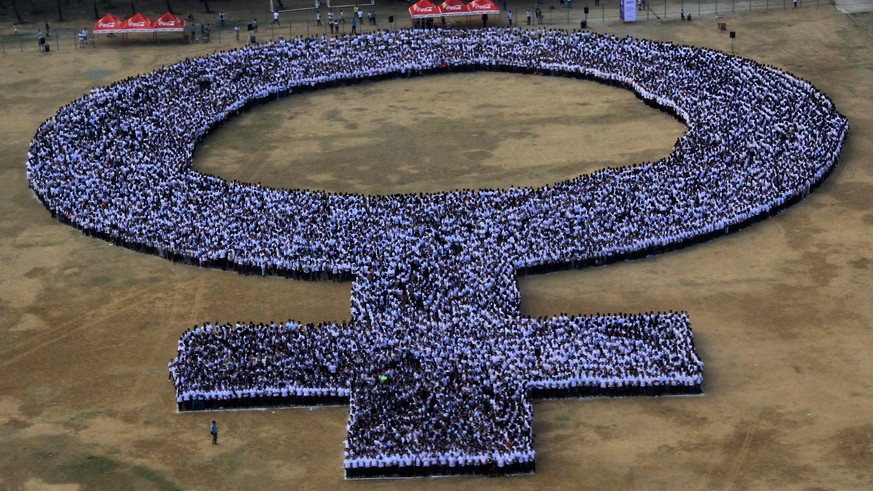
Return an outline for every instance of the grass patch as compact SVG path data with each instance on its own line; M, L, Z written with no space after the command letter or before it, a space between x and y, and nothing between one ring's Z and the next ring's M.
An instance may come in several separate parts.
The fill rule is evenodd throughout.
M16 489L29 479L37 478L46 484L76 484L83 490L144 490L167 491L183 489L171 481L163 472L141 465L132 465L118 459L97 454L74 454L69 450L81 447L80 443L66 437L42 437L18 441L15 446L20 451L13 453L7 450L0 451L1 462L8 465L0 465L0 475L4 478L2 485L3 489Z
M79 484L84 490L128 490L132 489L143 490L156 490L165 491L181 489L168 479L159 471L138 465L130 465L111 458L99 455L77 456L69 460L58 463L45 469L44 480L48 482L66 483L71 482Z
M80 422L95 418L103 414L101 411L93 410L88 410L90 411L85 411L77 414L70 417L70 422Z
M134 474L157 486L157 489L164 491L173 491L180 490L182 489L171 482L159 472L143 466L134 466L132 470Z

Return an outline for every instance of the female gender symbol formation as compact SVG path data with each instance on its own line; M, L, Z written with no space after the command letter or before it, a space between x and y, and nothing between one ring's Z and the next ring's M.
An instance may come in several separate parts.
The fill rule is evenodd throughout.
M246 273L353 279L351 321L340 324L208 324L183 334L172 370L180 410L349 401L350 415L345 461L347 477L533 471L531 397L700 393L703 367L694 350L689 320L684 312L531 318L520 316L517 275L639 257L710 239L767 217L806 196L834 168L849 126L830 100L807 83L776 69L721 53L683 46L584 33L494 29L381 32L332 40L314 38L251 47L190 60L100 89L64 107L38 130L30 148L28 175L32 188L55 217L90 234L143 252L206 267L230 267ZM192 171L193 148L210 130L245 107L293 92L361 80L450 71L463 69L529 72L594 79L632 89L642 100L679 116L690 128L664 160L608 169L550 186L413 195L364 196L275 189L224 180Z

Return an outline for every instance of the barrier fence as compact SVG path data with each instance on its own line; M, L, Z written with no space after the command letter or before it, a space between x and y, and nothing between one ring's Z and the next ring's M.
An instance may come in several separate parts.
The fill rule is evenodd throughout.
M144 45L177 45L199 43L215 44L217 49L230 49L252 42L275 41L303 36L345 34L352 33L351 8L344 22L340 22L332 29L328 24L327 8L321 8L321 23L316 20L315 11L283 12L279 24L262 23L256 30L248 31L249 21L238 19L221 21L216 17L202 20L212 24L208 35L204 35L200 22L195 22L196 28L192 31L187 23L183 33L131 33L124 36L117 34L112 37L102 34L94 36L90 29L93 25L89 20L87 41L82 43L79 36L80 29L52 29L45 38L45 46L38 43L37 32L41 22L19 26L17 34L3 33L0 37L0 52L67 53L82 49ZM513 11L513 25L532 28L549 27L572 29L594 27L598 24L621 22L618 0L601 0L571 1L551 0L538 4L534 0L523 2L517 1L497 2L503 11L497 16L489 16L488 25L509 26L507 11ZM744 14L757 10L779 10L817 8L835 8L832 0L638 0L636 13L637 22L672 21L720 18ZM354 27L358 34L383 29L398 29L410 27L412 23L404 6L388 8L377 5L372 8L376 13L375 23L370 21L365 10L363 20ZM434 25L464 28L482 26L481 18L477 16L434 19ZM836 8L848 13L873 10L873 0L847 0L836 4ZM536 5L540 6L542 16L536 17ZM527 10L531 12L530 25L527 19Z

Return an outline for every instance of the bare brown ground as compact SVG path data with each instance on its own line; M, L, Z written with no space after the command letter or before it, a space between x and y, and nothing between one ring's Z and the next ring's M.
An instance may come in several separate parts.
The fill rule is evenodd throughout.
M873 52L870 42L848 18L824 7L766 13L729 20L738 33L737 53L793 71L827 92L852 123L840 168L811 198L773 219L726 238L672 254L608 267L526 279L521 283L525 314L683 309L690 311L699 351L705 362L705 396L689 398L570 400L535 404L537 473L531 476L495 479L471 478L343 482L340 462L347 408L176 414L166 368L182 329L203 321L293 319L308 322L348 317L349 286L253 278L177 265L87 238L56 222L31 195L23 175L27 146L37 126L59 107L90 88L203 51L204 47L132 46L43 55L4 53L0 95L4 116L0 121L0 430L0 489L324 489L417 488L540 489L868 489L873 481L873 381L870 230L873 225L873 173L867 164L873 149ZM726 34L716 31L712 18L689 23L610 25L597 29L725 49L731 47ZM306 186L368 180L421 166L397 157L367 170L374 176L362 176L355 167L297 171L297 162L287 167L288 176L308 179ZM527 84L538 82L533 77L498 88L511 109L494 113L492 127L511 133L533 131L510 124L523 112L537 117ZM481 160L508 165L506 178L488 166L487 186L517 184L511 160L499 151L512 138L496 131L494 147ZM587 148L624 139L614 134L590 140L584 132L566 136ZM261 142L275 152L294 156L295 143L270 136ZM214 418L222 427L221 446L210 446L207 425ZM350 159L346 151L333 152L328 144L321 166ZM428 108L451 121L451 111L467 112L467 104ZM556 154L557 172L585 149ZM427 189L431 176L390 189ZM652 139L649 150L662 153L673 141ZM566 148L553 134L538 134L531 142L549 141ZM367 111L394 117L388 107L369 107ZM562 94L543 90L542 99L560 98ZM360 90L381 92L376 84ZM437 185L455 187L451 178ZM329 108L312 101L322 114Z
M290 97L242 115L218 130L195 157L196 169L230 179L268 184L275 187L320 189L335 192L382 193L436 192L456 189L543 185L558 182L611 165L656 160L669 154L673 143L686 129L678 120L644 105L629 91L573 79L501 73L466 73L370 83ZM433 104L422 103L423 98L439 101Z

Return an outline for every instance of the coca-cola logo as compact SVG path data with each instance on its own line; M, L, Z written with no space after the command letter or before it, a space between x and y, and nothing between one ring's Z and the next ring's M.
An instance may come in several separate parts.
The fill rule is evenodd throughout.
M416 5L415 7L414 5L414 10L418 12L432 12L434 7L430 6L426 7L420 7Z
M129 22L128 25L132 27L145 27L146 23L145 21L139 21L137 22Z
M470 4L470 8L471 7L476 10L491 10L494 8L489 4Z
M103 28L110 28L117 27L118 23L119 22L112 22L106 23L102 22L98 22L98 27Z
M444 6L445 10L452 11L462 10L464 6L460 5L446 5Z
M178 22L174 20L168 21L158 20L158 25L161 26L175 26L177 23Z

